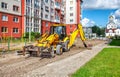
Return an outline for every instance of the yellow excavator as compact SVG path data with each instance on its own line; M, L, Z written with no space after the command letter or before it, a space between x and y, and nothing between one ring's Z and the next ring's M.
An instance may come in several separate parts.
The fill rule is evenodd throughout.
M50 26L50 33L48 34L46 33L42 35L40 39L39 39L37 44L35 46L31 45L29 46L25 46L23 49L23 54L24 56L26 51L27 51L31 54L29 55L36 54L38 55L36 56L45 56L49 54L49 56L54 57L56 52L57 55L61 55L64 51L69 51L72 46L73 45L76 38L78 34L79 34L82 41L85 47L87 47L86 43L85 42L86 39L85 38L84 33L82 27L82 25L80 24L77 25L77 29L76 30L72 32L70 36L67 36L66 29L66 25L62 24L54 24Z

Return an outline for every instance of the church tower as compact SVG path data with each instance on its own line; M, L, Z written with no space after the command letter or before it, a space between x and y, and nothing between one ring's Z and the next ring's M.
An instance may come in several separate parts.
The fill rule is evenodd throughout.
M111 37L115 36L115 31L117 28L117 26L114 21L115 19L115 18L112 14L110 17L109 15L109 20L106 26L106 37Z

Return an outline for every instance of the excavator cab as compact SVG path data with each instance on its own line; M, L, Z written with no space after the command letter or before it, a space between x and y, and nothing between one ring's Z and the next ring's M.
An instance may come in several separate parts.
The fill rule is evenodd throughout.
M55 26L56 25L52 25L50 28L50 35L53 34L58 34L59 38L59 40L62 40L67 36L66 31L66 26L62 25L64 26L59 25Z

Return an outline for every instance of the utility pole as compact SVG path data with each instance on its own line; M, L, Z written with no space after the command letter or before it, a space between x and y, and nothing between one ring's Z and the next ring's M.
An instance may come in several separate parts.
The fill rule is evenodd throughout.
M32 13L31 8L32 10L31 4L31 0L30 1L30 8L29 21L29 44L31 41L31 11Z

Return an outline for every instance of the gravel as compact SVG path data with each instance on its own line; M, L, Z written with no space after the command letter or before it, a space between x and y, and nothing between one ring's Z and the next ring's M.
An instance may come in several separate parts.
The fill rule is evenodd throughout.
M22 76L27 77L43 77L41 76L51 77L47 75L51 75L53 77L57 77L52 75L56 74L54 73L58 74L58 71L59 73L60 71L59 76L62 75L64 75L64 73L62 72L65 67L70 67L68 66L64 66L59 65L59 62L58 64L59 66L56 65L55 67L51 67L53 62L54 63L61 61L60 62L63 60L63 62L64 64L62 65L67 64L69 64L69 63L65 63L64 62L65 62L64 59L66 59L73 56L74 55L79 55L77 54L82 53L80 52L87 49L83 48L83 47L82 43L77 43L81 41L79 40L77 40L76 45L76 47L74 47L68 52L64 52L62 55L58 56L57 54L55 58L45 58L41 59L40 57L34 57L26 58L26 56L24 57L25 56L20 56L13 54L7 54L6 53L5 58L0 57L0 77L24 77ZM104 43L104 41L98 40L90 40L92 41L87 41L87 43L89 43L93 45L93 46L96 45L101 44L99 43ZM70 65L74 65L75 64L72 62L70 62L70 63ZM52 69L46 68L46 67L50 67L54 69ZM39 72L36 73L36 70L38 70ZM89 55L85 55L85 54L82 56L87 56ZM72 69L68 68L66 69L70 70ZM52 71L56 71L54 72L52 74ZM70 61L70 60L69 58L68 61ZM76 60L76 59L77 58L73 59ZM81 60L83 59L81 58L80 58ZM65 76L60 76L63 77ZM71 63L73 63L74 64L72 64ZM75 67L77 66L73 66ZM41 71L39 71L40 69ZM58 68L59 67L61 68ZM66 72L67 74L67 71ZM40 72L42 73L39 73Z

